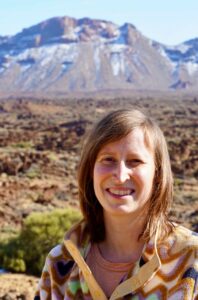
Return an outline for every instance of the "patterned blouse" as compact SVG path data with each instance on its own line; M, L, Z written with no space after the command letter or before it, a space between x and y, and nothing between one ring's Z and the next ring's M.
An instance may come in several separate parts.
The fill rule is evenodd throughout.
M125 275L119 284L113 292L109 300L141 300L145 299L150 300L198 300L198 235L182 226L176 225L173 232L167 239L162 242L158 243L152 240L147 243L144 249L140 260L136 263L136 267ZM35 300L92 300L106 300L108 299L99 285L96 281L85 261L87 255L90 249L90 238L86 226L84 222L80 222L68 231L62 244L57 246L51 250L47 257L35 296Z

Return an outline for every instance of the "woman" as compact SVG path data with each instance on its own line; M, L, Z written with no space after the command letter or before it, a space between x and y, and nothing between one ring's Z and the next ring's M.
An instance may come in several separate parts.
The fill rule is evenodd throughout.
M80 163L78 176L80 204L84 220L75 226L66 234L63 244L55 247L49 254L46 261L35 299L92 299L96 300L115 299L176 299L181 300L198 299L197 280L197 266L198 238L191 231L170 222L167 216L172 200L173 183L170 162L166 142L162 132L156 123L139 111L123 109L110 113L97 124L90 134L84 146Z

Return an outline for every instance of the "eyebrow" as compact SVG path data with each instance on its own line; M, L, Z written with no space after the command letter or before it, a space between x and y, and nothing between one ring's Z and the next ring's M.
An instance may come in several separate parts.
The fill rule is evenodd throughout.
M115 152L114 152L106 150L107 151L102 151L98 153L98 157L100 155L114 155L117 153ZM140 158L141 157L140 153L136 152L132 152L131 154L130 152L128 156L135 156Z
M115 153L116 152L108 151L101 151L97 154L100 155L104 155L108 154L109 155L114 155Z

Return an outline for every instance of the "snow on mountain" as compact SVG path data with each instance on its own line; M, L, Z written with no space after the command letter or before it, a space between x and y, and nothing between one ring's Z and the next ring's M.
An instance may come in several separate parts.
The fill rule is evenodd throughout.
M66 17L55 17L23 30L14 36L6 37L0 36L0 91L44 91L48 92L85 91L94 91L104 89L148 89L152 90L185 89L197 89L198 77L198 39L191 40L175 46L167 46L151 40L142 35L132 24L126 23L120 27L114 23L103 20L96 20L87 18L77 19Z
M197 89L198 77L198 37L197 39L193 39L185 42L178 45L172 46L168 46L152 41L152 44L162 56L166 58L167 62L172 66L172 78L174 82L170 87L176 89L174 88L187 89L185 88Z

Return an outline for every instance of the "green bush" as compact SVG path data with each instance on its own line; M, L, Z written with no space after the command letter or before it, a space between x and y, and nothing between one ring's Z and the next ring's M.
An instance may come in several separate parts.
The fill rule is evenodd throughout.
M33 213L26 218L24 222L24 225L20 233L14 238L13 238L4 244L1 241L0 248L0 265L4 268L11 271L18 272L24 272L35 275L40 275L47 254L50 250L54 246L62 241L65 233L72 225L81 219L81 215L79 211L71 208L67 209L57 209L51 212L43 213Z
M12 147L17 148L21 148L26 149L33 148L33 143L30 141L19 141L18 143L12 144Z
M19 235L16 237L12 238L6 242L4 244L1 240L0 247L0 265L8 270L12 270L16 272L25 272L26 269L25 264L24 257L24 253L22 249L20 249L20 235Z

